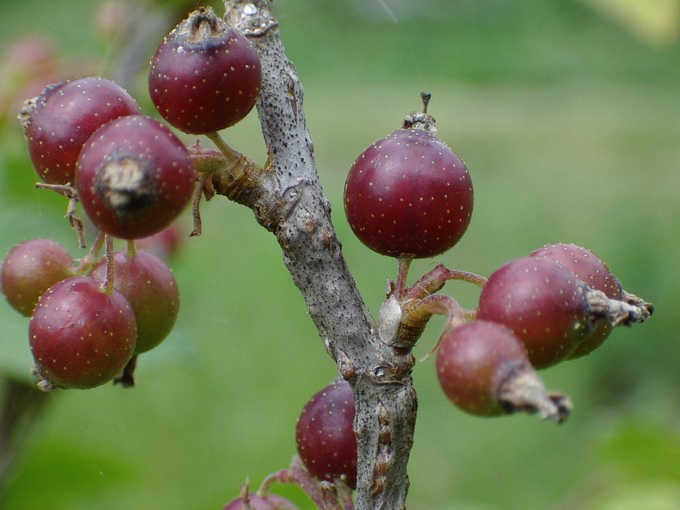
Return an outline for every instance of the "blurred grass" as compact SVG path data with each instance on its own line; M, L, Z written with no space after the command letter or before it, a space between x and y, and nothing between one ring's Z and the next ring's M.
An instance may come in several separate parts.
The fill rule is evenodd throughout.
M438 389L432 359L417 365L414 374L421 401L412 459L409 509L628 509L623 494L642 508L676 510L680 443L680 347L676 339L680 318L672 309L680 299L679 270L680 109L678 45L651 49L576 3L551 1L424 2L432 12L403 14L406 3L389 2L392 17L376 2L276 1L284 40L305 84L305 108L323 184L334 207L333 215L348 262L371 310L378 311L386 278L394 277L395 262L367 251L352 235L342 213L342 188L348 167L368 144L398 127L404 114L419 107L419 90L429 89L441 136L466 160L475 183L476 203L471 227L459 246L443 256L414 264L413 277L440 263L485 274L543 244L558 241L582 243L603 257L629 290L657 303L657 313L648 324L615 333L603 348L587 358L561 365L543 373L548 386L568 392L576 403L573 418L561 428L524 416L492 420L467 417L453 408ZM234 495L247 476L255 486L266 474L287 465L294 452L294 422L306 400L336 373L285 270L275 240L252 221L252 212L218 198L204 205L204 235L190 240L172 264L182 293L182 310L175 332L160 348L141 357L136 389L125 391L116 387L55 393L45 418L36 424L1 508L214 510ZM81 257L62 217L65 204L56 197L32 189L33 178L18 127L5 126L0 147L0 253L27 237L48 236L61 240ZM21 12L34 14L21 26L0 15L0 48L27 27L54 34L66 53L104 50L87 23L96 2L21 1ZM30 365L25 319L1 305L3 371L25 377ZM265 157L255 115L224 134L235 147L260 161ZM453 282L445 290L473 308L478 291ZM416 349L420 357L433 345L443 322L435 319ZM308 506L297 491L277 485L278 490ZM19 2L5 1L2 13L17 12Z

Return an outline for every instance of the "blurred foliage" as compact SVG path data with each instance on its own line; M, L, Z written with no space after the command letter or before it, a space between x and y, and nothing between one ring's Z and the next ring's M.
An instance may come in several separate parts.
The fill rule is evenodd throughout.
M664 44L649 44L627 25L581 0L347 0L276 0L274 5L286 46L305 83L305 108L320 171L349 264L371 310L378 311L386 280L397 273L394 261L368 252L351 234L342 211L342 186L351 161L371 142L398 127L404 114L419 107L418 92L429 89L440 134L468 163L476 189L476 208L468 234L450 254L413 264L413 278L439 263L484 274L544 243L562 241L582 243L603 257L629 290L656 303L658 312L647 324L615 332L604 347L587 358L560 365L542 373L548 386L568 392L576 404L573 418L561 428L524 416L488 420L464 416L449 404L437 386L432 359L416 365L414 376L421 403L411 464L411 509L672 510L680 509L680 379L679 317L672 306L680 301L678 269L680 205L676 195L680 185L680 45L664 35ZM108 386L88 391L55 392L43 418L34 424L0 505L4 509L217 509L238 492L238 485L249 476L255 486L268 473L287 465L294 452L294 422L305 401L336 374L285 268L275 239L256 225L249 210L220 199L204 204L204 235L188 240L172 261L183 299L177 329L160 348L141 357L136 389L129 390ZM31 33L48 39L59 73L93 73L115 78L130 87L148 114L154 114L145 90L145 67L160 38L196 1L124 2L136 32L123 37L95 22L102 2L4 0L0 9L0 46L3 52ZM52 236L82 256L63 217L66 205L61 198L32 188L35 179L14 113L35 80L52 79L18 63L0 74L4 116L0 124L0 253L27 237ZM0 371L27 380L31 359L26 337L27 319L0 305ZM266 158L255 114L224 134L235 147L261 162ZM479 291L454 282L444 290L472 308ZM436 318L415 350L420 357L434 344L443 322ZM311 508L296 489L278 485L274 489Z

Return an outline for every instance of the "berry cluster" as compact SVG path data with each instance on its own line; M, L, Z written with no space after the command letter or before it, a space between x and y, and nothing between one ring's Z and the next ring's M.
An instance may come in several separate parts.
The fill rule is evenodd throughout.
M398 352L412 366L410 352L434 313L449 317L436 347L436 371L442 391L455 406L472 415L490 417L524 411L561 423L568 418L573 406L565 394L547 390L536 371L588 354L601 345L615 327L645 321L653 311L652 305L626 292L604 262L586 248L564 243L547 245L500 267L489 278L438 265L409 288L406 283L411 260L440 254L456 245L467 229L472 215L474 193L470 176L464 162L438 137L434 119L426 113L430 95L423 93L424 112L408 114L402 127L371 145L357 159L349 171L344 192L345 211L352 230L365 245L381 254L399 259L397 280L389 284L387 298L379 313L379 338ZM322 508L352 508L351 493L357 482L357 440L354 432L355 402L350 383L338 378L310 398L300 414L296 428L297 457L290 467L267 477L251 502L253 508L278 508L268 489L273 480L297 484ZM438 293L449 280L465 281L482 287L477 309L465 311L454 298ZM246 508L244 495L228 504L226 508Z
M448 314L448 322L437 345L437 372L442 389L454 404L473 415L492 416L520 410L539 413L543 417L563 422L572 406L564 395L546 392L535 371L587 354L602 344L615 326L644 321L651 315L654 307L623 290L619 281L599 258L584 248L571 244L548 245L502 266L487 279L478 275L437 266L409 289L406 285L408 268L412 259L430 257L452 248L462 237L470 221L473 205L473 189L467 169L461 159L438 138L434 118L426 114L430 94L423 94L424 112L407 115L402 128L379 140L360 155L350 170L345 187L345 209L350 226L360 240L375 252L400 259L397 282L391 285L380 315L380 338L389 345L410 349L418 339L432 314ZM436 293L451 279L476 283L482 287L477 310L463 310L453 298Z
M147 87L153 104L166 122L185 133L207 135L220 151L205 150L197 143L188 149L166 124L145 115L127 91L107 79L90 77L48 85L36 98L27 101L19 116L25 132L30 158L41 181L37 187L53 190L69 198L68 217L84 247L83 223L78 216L77 203L99 233L88 254L76 261L63 246L49 239L33 239L19 244L6 256L1 271L2 289L10 305L29 318L29 342L35 363L33 370L41 389L95 387L110 381L132 386L137 357L159 345L172 330L180 306L176 282L167 264L135 243L166 231L193 198L194 232L200 233L199 198L215 194L217 168L229 175L221 193L237 200L239 185L257 187L256 166L226 145L217 132L239 122L252 110L260 94L262 71L258 55L246 38L207 8L200 8L179 24L162 42L152 59ZM653 312L652 305L625 291L603 261L585 248L564 243L545 246L503 265L488 278L438 265L409 287L406 280L412 259L439 256L460 242L472 218L474 194L470 173L461 158L438 137L435 120L427 112L430 94L422 94L424 110L407 115L402 126L366 149L351 166L344 190L344 205L349 225L360 241L377 253L399 259L397 279L391 283L379 316L379 339L398 353L408 375L414 361L410 352L434 313L449 318L436 346L436 370L442 390L457 407L476 416L497 416L524 410L561 423L568 417L572 404L564 394L547 391L536 371L588 354L600 346L617 326L645 321ZM354 432L355 404L351 382L337 379L313 396L303 408L296 427L297 457L289 468L271 475L254 494L245 486L241 495L223 508L294 509L294 504L267 491L273 481L299 484L321 508L352 508L352 492L357 484L357 439ZM454 298L438 293L450 279L480 285L479 306L465 311ZM125 251L114 251L114 237L128 242Z
M2 289L10 305L30 319L29 340L35 363L33 370L41 389L66 388L92 388L113 380L127 386L132 385L137 356L158 346L171 332L179 310L179 292L172 272L160 258L138 248L134 242L166 233L183 209L204 190L195 184L204 165L197 164L193 154L166 125L144 114L128 91L103 77L88 77L48 85L38 96L26 102L19 116L25 134L31 161L41 181L36 187L53 190L69 198L68 216L84 248L84 224L78 216L77 203L99 233L87 256L75 261L64 247L48 239L27 240L10 251L2 266ZM247 40L206 7L193 12L163 41L153 59L149 76L149 92L160 113L172 126L188 133L208 134L217 139L216 131L237 123L253 108L260 91L261 70L259 58ZM127 241L127 250L114 252L114 237Z

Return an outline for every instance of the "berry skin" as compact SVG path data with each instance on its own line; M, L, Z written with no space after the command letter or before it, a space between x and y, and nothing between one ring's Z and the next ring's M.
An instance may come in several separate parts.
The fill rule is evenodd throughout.
M524 257L507 263L492 274L483 288L480 295L477 319L501 323L510 328L525 345L532 365L538 369L546 368L565 359L590 332L589 310L585 292L587 287L568 270L555 261L538 257Z
M170 124L187 133L196 134L205 134L218 131L235 124L247 115L256 103L261 86L261 64L257 54L244 35L227 25L225 21L215 15L211 8L207 7L193 12L166 37L152 59L148 86L151 98L158 111Z
M347 219L354 233L366 246L383 255L398 257L402 255L423 258L435 256L451 248L461 239L470 222L473 206L473 188L467 168L461 159L432 132L424 129L408 128L397 130L376 142L362 153L351 168L345 185L344 202Z
M610 299L621 300L623 291L621 284L605 263L593 253L585 248L571 243L558 243L545 246L534 251L528 256L535 257L542 257L552 259L566 267L579 279L592 288L604 292ZM574 352L569 355L567 359L573 359L585 356L603 344L613 329L607 321L601 320L595 323L590 334L579 343Z
M134 312L137 326L137 337L134 354L140 354L154 348L167 337L175 323L179 309L179 294L176 282L171 270L159 259L150 253L137 250L131 258L126 252L117 252L114 256L114 288L122 294L130 304ZM91 276L101 281L106 279L106 265L104 261L94 269Z
M1 273L2 289L9 304L21 314L30 317L41 295L56 283L73 275L72 268L73 262L72 258L66 249L58 243L49 239L32 239L21 243L12 248L2 263Z
M351 488L356 488L357 470L357 446L353 426L355 411L354 398L350 385L344 380L336 379L328 386L314 395L304 407L296 426L296 442L298 454L311 475L320 480L333 481L340 478Z
M30 158L40 178L48 184L60 184L73 183L77 159L83 146L94 131L111 120L124 116L141 114L141 110L135 101L123 88L108 80L97 77L89 77L71 81L63 82L47 86L38 97L27 102L20 115L28 143Z
M82 389L96 387L109 381L121 371L132 356L136 335L136 323L132 308L124 297L116 291L107 294L101 288L101 282L91 277L73 277L55 284L40 298L29 325L30 344L36 365L36 372L43 379L38 385L44 388L58 387Z
M251 492L248 495L237 498L227 504L222 510L298 510L298 507L288 500L280 496L273 494L269 494L266 496L260 496Z
M84 210L92 222L103 231L116 237L134 239L150 236L166 228L179 214L191 198L196 177L191 159L185 146L167 127L155 120L144 116L129 116L109 122L96 131L83 148L77 164L76 185Z
M442 338L437 353L436 364L439 383L447 397L460 409L473 415L490 417L508 413L509 409L500 401L501 387L508 379L521 370L531 370L525 347L510 329L500 324L480 320L467 323L452 330Z

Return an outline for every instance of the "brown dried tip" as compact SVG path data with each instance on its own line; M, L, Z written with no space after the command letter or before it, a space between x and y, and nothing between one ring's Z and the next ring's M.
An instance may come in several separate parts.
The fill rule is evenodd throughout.
M519 411L531 413L537 413L542 420L552 420L559 424L564 422L569 416L573 408L571 401L566 395L558 392L547 391L542 381L532 368L516 370L501 386L499 393L499 400L505 409L510 413Z

